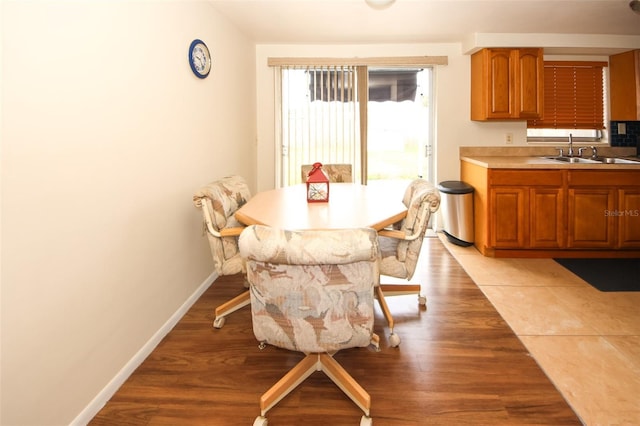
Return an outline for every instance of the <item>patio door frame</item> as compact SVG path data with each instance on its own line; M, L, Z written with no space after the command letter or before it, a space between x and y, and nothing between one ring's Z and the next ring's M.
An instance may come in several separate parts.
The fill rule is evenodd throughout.
M366 185L368 172L367 143L368 131L367 127L368 83L368 67L400 68L417 67L433 67L435 73L435 66L443 66L448 64L448 56L412 56L410 57L389 57L355 58L268 58L268 66L274 67L274 75L276 119L275 127L276 175L276 187L282 187L284 178L283 168L282 117L282 86L281 73L282 67L295 66L357 66L357 85L359 112L360 150L360 163L356 169L360 169L360 182ZM428 139L434 140L433 133ZM433 104L430 110L433 115ZM430 132L434 132L431 127Z

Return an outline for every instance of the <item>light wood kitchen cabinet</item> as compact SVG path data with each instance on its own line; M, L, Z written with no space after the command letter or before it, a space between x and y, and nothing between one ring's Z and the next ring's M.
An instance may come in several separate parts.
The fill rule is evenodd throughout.
M561 248L564 244L564 225L565 221L563 198L563 172L559 170L540 173L535 171L517 170L496 170L492 169L488 171L489 192L488 205L489 231L489 247L500 249L533 248Z
M640 50L635 50L613 55L609 57L610 88L610 108L611 120L616 121L635 121L640 120Z
M529 245L530 248L563 248L565 244L565 208L564 204L565 196L565 191L560 187L550 188L532 188L530 191L530 207L529 234L530 232Z
M568 175L568 213L569 217L568 248L640 248L640 172L618 171L607 171L569 170Z
M495 187L491 189L489 206L491 211L491 245L496 248L562 248L564 244L565 227L563 190L559 188L522 186L523 187Z
M544 90L544 73L543 48L523 48L519 49L497 48L487 48L474 53L471 58L471 119L480 121L495 120L523 120L541 117L543 112Z
M587 187L568 190L568 231L567 248L615 248L616 238L616 218L606 213L615 210L616 190L608 188Z
M619 247L623 248L634 247L640 247L640 187L634 188L618 189L618 209L614 214L619 218L618 223L618 235Z
M519 187L497 187L491 189L490 194L491 222L490 226L493 231L491 234L491 246L498 248L517 248L525 246L526 242L526 237L525 233L527 217L527 189Z
M633 250L628 253L638 253L640 244L640 171L630 170L527 169L507 169L487 168L464 160L461 164L461 180L474 187L474 244L481 253L488 256L505 257L550 257L565 256L578 257L609 256L617 250Z

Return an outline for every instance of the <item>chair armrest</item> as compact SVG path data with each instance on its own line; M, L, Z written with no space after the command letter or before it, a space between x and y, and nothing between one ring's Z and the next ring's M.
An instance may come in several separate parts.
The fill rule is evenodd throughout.
M404 231L387 229L383 229L379 231L378 230L378 235L381 236L404 240L406 239L406 235Z
M244 227L234 227L230 228L226 228L222 229L219 233L221 237L228 237L239 236L241 232L246 228Z
M218 238L225 237L230 237L239 236L242 231L245 227L239 227L223 228L222 230L218 231L214 228L211 216L209 211L205 202L200 201L200 205L199 206L202 210L204 220L207 231L212 235Z
M425 204L420 213L420 219L419 223L423 224L420 229L413 230L411 235L406 235L405 231L399 230L395 230L383 229L377 232L380 237L381 236L395 238L400 240L411 241L415 240L420 236L422 232L422 228L427 226L427 222L429 219L431 212Z

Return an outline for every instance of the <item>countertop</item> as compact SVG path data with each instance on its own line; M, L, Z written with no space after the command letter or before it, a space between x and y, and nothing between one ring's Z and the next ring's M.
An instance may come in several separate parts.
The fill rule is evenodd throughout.
M466 161L486 168L497 169L574 169L607 170L640 170L640 161L635 164L627 164L623 163L615 164L591 163L571 163L559 161L542 157L528 157L524 156L520 157L492 156L466 156L461 158L461 161Z
M482 167L496 169L571 169L594 170L640 170L640 158L631 155L630 149L604 148L599 149L599 156L625 158L637 160L637 164L571 163L545 158L557 155L557 151L541 148L519 148L489 147L460 147L460 160L475 164ZM589 158L586 154L583 158Z

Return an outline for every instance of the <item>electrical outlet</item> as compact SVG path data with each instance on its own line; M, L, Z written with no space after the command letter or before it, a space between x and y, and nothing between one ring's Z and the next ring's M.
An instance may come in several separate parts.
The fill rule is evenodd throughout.
M626 133L626 123L617 123L617 128L619 136L620 135L625 135Z
M506 133L505 136L505 140L506 144L513 144L513 133Z

